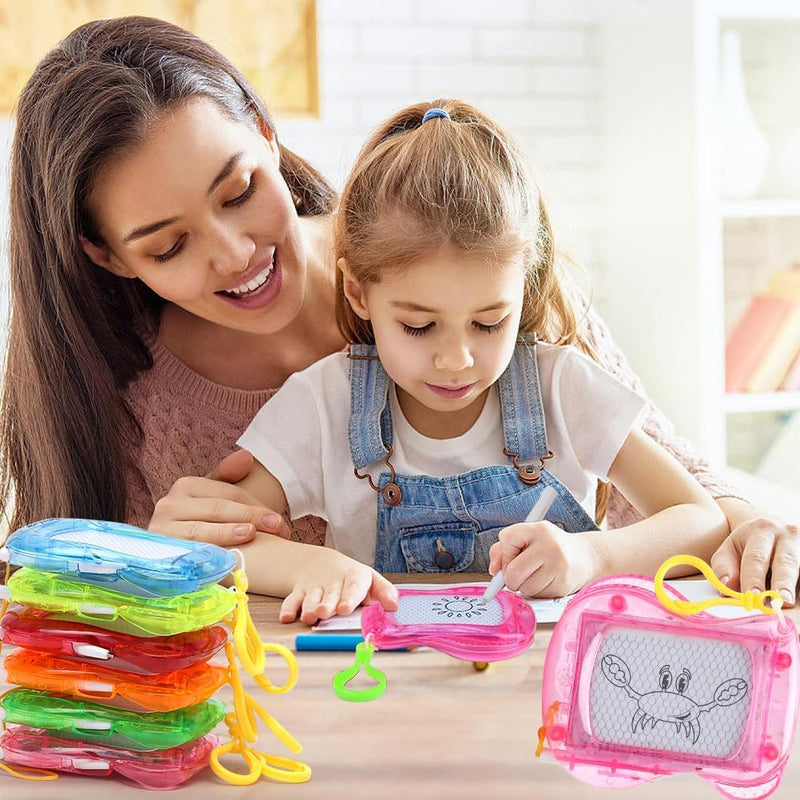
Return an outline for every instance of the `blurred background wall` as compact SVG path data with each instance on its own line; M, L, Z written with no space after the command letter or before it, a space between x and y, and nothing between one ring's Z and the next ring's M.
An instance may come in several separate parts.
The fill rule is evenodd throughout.
M786 454L800 451L800 394L796 391L725 391L725 344L753 299L765 290L771 275L800 262L800 185L782 177L800 169L800 121L796 100L797 55L800 51L800 5L792 0L494 0L317 0L314 10L317 51L317 115L278 110L276 117L282 142L311 161L340 186L360 145L377 122L407 103L456 96L478 105L515 134L532 157L553 215L559 244L587 269L576 277L586 287L654 399L720 469L732 465L734 476L763 501L788 514L800 510L800 470ZM736 109L729 108L737 75L764 146L746 151ZM254 30L256 44L271 52L281 46L271 29ZM231 0L225 13L248 13L249 0ZM738 166L754 178L749 186L735 186ZM11 121L0 124L0 143L7 143ZM0 214L5 215L7 187L0 187Z

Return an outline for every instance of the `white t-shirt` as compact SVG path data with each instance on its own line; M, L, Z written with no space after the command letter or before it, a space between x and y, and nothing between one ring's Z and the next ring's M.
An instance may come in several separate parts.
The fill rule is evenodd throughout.
M277 393L262 408L237 442L277 478L285 491L292 519L311 514L328 521L326 544L362 562L373 564L377 521L377 497L366 481L355 478L348 437L350 402L349 361L345 353L336 353L291 376ZM596 479L604 479L623 442L644 411L645 400L627 388L596 363L570 347L538 343L537 352L548 444L554 455L545 468L565 485L590 516L594 516ZM398 474L453 475L492 465L511 463L503 453L504 443L497 387L492 387L480 416L464 435L450 439L432 439L418 433L405 419L390 381L390 396L394 433L392 462ZM375 483L386 465L379 462L368 469Z

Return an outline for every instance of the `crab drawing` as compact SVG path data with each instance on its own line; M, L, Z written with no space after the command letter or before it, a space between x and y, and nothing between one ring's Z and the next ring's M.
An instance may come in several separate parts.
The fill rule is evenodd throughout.
M700 704L685 695L691 679L691 672L684 667L674 680L675 691L670 691L673 684L673 675L668 665L662 666L659 672L659 690L642 694L631 687L631 672L624 660L615 654L606 654L601 661L601 669L604 675L612 684L625 690L629 697L638 702L638 707L632 718L632 731L636 731L639 725L643 731L648 723L652 730L658 722L674 723L678 734L682 731L696 743L700 734L699 714L710 711L717 706L731 706L741 701L747 695L748 683L740 678L730 678L719 685L715 691L711 702Z

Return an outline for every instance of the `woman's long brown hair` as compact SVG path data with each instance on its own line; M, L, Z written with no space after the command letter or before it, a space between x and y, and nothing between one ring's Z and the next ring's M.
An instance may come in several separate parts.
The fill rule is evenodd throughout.
M86 204L93 184L110 160L146 141L148 124L165 110L194 97L209 97L233 120L274 131L273 121L252 87L232 64L201 39L175 25L142 16L94 21L76 29L40 62L19 98L11 159L10 258L11 317L0 418L0 500L10 531L43 517L66 516L124 520L126 507L125 467L142 433L124 399L124 388L153 362L142 334L157 321L162 300L139 281L119 279L91 263L80 246L79 235L100 242ZM299 214L324 214L332 211L336 196L330 185L306 162L281 146L281 171L292 193Z
M344 259L350 272L361 285L379 280L386 270L400 270L445 245L500 263L520 253L525 256L526 278L520 330L556 344L572 344L596 359L588 340L581 334L573 306L564 290L561 259L556 249L549 216L522 150L511 137L490 118L471 105L453 98L408 106L380 125L363 147L345 185L335 223L334 244L335 258ZM369 344L375 342L371 323L355 314L345 296L342 271L337 269L336 312L339 327L347 342ZM596 519L603 519L610 488L601 482L597 492ZM445 110L448 117L436 116L423 123L423 115L433 107Z

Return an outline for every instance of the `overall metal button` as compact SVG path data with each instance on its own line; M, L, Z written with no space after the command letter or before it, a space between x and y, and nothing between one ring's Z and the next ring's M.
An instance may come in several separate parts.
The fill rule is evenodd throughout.
M530 465L524 465L519 467L518 468L518 474L522 482L526 484L531 485L538 483L541 477L540 473L541 469Z
M386 503L386 504L393 507L399 505L402 499L402 492L395 482L389 482L382 488L381 493Z

